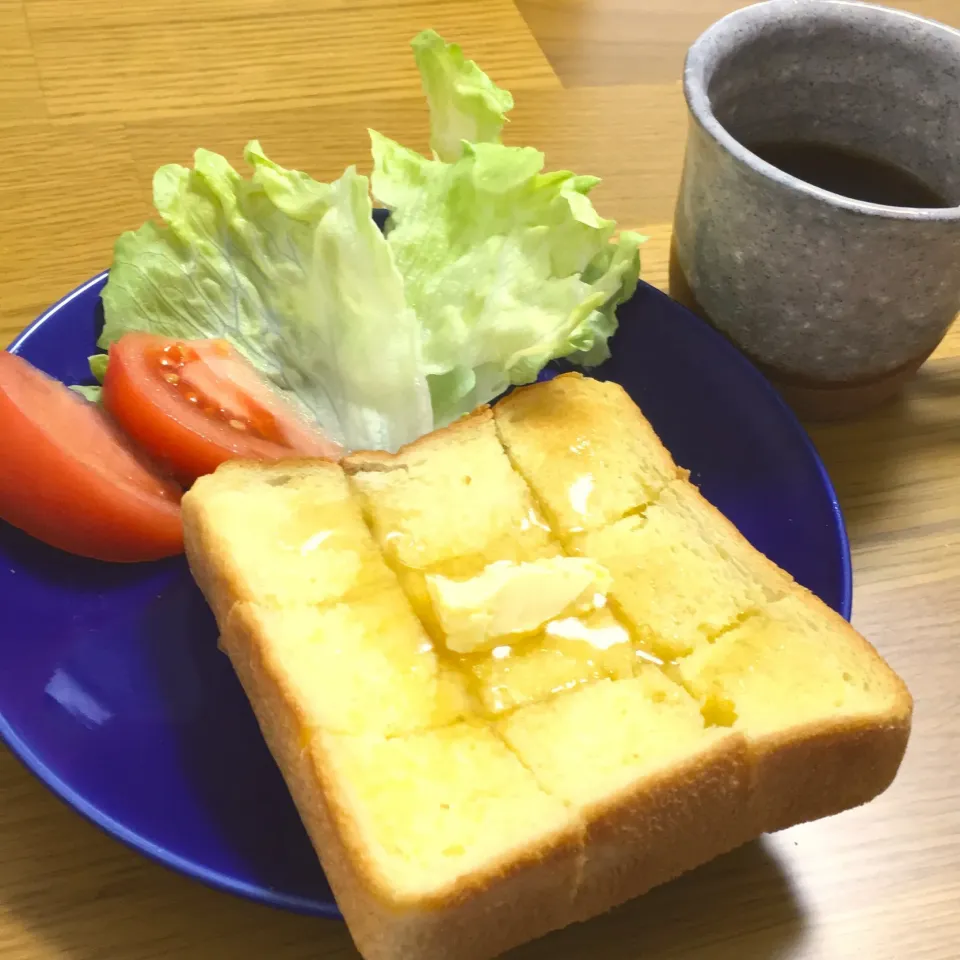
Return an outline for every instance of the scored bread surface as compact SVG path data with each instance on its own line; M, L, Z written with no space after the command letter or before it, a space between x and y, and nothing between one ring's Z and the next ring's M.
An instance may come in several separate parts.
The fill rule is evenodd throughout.
M886 788L896 774L909 735L912 701L900 679L852 627L755 549L688 481L629 397L617 386L570 374L513 394L393 454L359 453L337 465L316 461L226 465L198 481L182 502L188 560L221 626L221 644L230 658L301 814L355 941L366 960L482 960L575 920L592 917L758 835L865 803ZM489 653L454 655L447 648L425 584L431 575L469 579L497 560L530 561L563 555L590 557L612 575L607 607L578 617L576 626L609 638L602 650L550 629Z

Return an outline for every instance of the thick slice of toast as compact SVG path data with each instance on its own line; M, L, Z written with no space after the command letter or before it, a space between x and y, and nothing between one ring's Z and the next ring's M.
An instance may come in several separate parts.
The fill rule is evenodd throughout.
M906 746L913 702L899 678L850 626L759 553L689 484L628 396L616 385L568 375L525 389L394 454L356 454L343 463L231 464L200 480L183 500L188 559L217 616L226 649L294 797L357 945L367 960L482 960L556 927L595 915L763 832L842 810L871 799L892 781ZM590 558L607 570L608 591L589 612L567 610L539 628L463 654L449 648L426 578L438 575L467 582L494 563L553 562L563 555Z

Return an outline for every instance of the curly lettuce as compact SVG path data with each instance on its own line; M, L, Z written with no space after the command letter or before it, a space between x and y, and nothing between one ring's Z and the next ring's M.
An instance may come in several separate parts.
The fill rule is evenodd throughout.
M331 184L273 163L255 140L243 152L249 172L240 173L221 155L198 149L192 168L172 164L159 168L153 181L158 219L120 237L103 297L105 317L101 348L134 329L177 338L225 338L280 392L346 449L394 449L494 398L511 385L531 382L550 361L563 357L589 367L605 360L616 325L616 307L631 295L638 281L640 236L626 231L615 237L615 222L598 216L588 196L598 179L566 171L544 172L544 156L536 149L500 143L513 99L460 51L430 30L414 38L413 49L430 113L430 158L371 131L373 171L370 183L352 167ZM372 197L390 211L385 235L370 217ZM92 370L101 381L107 361L103 354L90 359Z

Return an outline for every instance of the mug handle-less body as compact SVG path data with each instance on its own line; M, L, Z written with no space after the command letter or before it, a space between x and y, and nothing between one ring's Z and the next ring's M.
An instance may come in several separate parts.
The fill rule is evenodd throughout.
M960 88L950 80L960 68L960 33L930 21L867 5L814 0L773 0L732 13L709 29L688 52L684 81L691 121L675 218L671 268L671 294L709 319L765 371L803 413L817 417L843 416L871 406L897 390L938 345L960 306L960 126ZM790 176L750 152L742 140L816 141L869 154L912 172L955 205L925 209L884 206L841 197ZM858 45L866 55L849 55Z

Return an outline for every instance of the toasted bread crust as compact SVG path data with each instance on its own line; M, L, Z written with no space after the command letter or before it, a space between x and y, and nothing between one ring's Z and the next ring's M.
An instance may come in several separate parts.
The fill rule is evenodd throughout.
M462 436L469 434L479 426L494 419L492 409L486 404L447 425L421 437L401 447L397 452L392 454L384 451L355 451L340 461L344 470L349 474L365 471L396 469L407 460L422 455L428 455L431 449L445 446L456 441Z
M896 691L893 705L885 718L846 717L804 725L772 736L755 739L751 745L753 780L750 793L753 828L756 834L773 832L858 807L880 795L893 783L905 754L912 726L913 699L903 680L887 665L873 646L842 617L803 587L795 584L792 594L815 614L830 621L833 627L846 635L848 642L868 653Z
M641 780L585 812L586 828L586 856L583 874L575 898L575 920L592 918L745 843L757 835L747 813L750 782L748 751L742 735L731 735L717 741L713 747L659 775Z
M348 786L337 773L337 733L311 727L255 619L230 615L236 602L258 600L251 596L204 510L205 482L184 497L185 541L189 563L221 626L221 642L249 698L266 741L286 781L359 950L367 960L483 960L568 923L593 917L757 836L863 804L890 786L902 759L910 732L912 701L904 684L852 627L750 545L735 526L697 492L701 508L722 533L724 551L745 558L771 596L792 596L871 662L894 694L889 709L860 716L840 714L758 736L737 728L722 731L702 749L577 809L570 803L570 822L540 834L479 870L443 882L418 895L396 890L362 830ZM345 458L340 465L308 460L267 465L229 464L216 474L280 476L286 471L321 471L354 487L352 474L399 469L488 425L496 413L486 407L403 448L397 455L363 451ZM667 484L686 481L686 471L676 467L633 402L639 435L652 434L658 481L644 488L652 504ZM544 384L520 389L504 402L518 412ZM569 528L557 534L569 544Z

